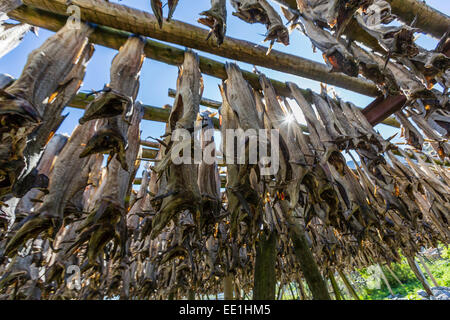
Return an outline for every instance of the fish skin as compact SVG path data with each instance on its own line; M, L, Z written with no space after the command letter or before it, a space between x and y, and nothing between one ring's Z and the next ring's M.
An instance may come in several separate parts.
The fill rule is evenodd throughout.
M168 22L171 21L175 11L178 5L179 1L180 0L168 0L169 13L168 14L167 20Z
M163 15L162 4L161 0L150 0L152 9L155 16L157 20L160 27L161 29L163 25Z

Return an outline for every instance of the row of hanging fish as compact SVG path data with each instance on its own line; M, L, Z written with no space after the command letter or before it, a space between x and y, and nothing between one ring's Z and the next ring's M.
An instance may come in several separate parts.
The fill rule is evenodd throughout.
M62 108L74 97L80 86L93 49L86 39L93 27L84 24L80 30L62 29L31 54L20 78L3 81L1 148L6 155L1 158L0 273L0 294L2 298L39 299L100 299L119 296L123 299L183 297L193 292L208 294L223 291L223 278L232 274L235 286L248 294L252 289L257 244L265 234L276 233L277 280L281 282L298 278L300 269L290 234L290 221L294 220L304 229L307 241L322 272L363 267L376 263L397 261L399 249L411 257L423 246L436 246L438 241L449 243L449 175L447 169L434 163L428 155L414 150L416 161L401 162L392 152L406 153L380 136L355 106L325 93L312 94L313 106L294 83L287 84L306 121L309 133L305 135L298 123L284 120L292 115L294 106L278 97L267 78L260 73L261 91L256 91L245 81L237 64L226 64L227 80L219 87L223 98L221 112L222 150L234 142L226 139L226 129L278 130L280 137L279 144L280 170L271 176L262 175L263 165L249 163L249 141L254 138L269 147L276 143L270 138L257 136L245 141L245 163L226 162L226 190L221 193L218 163L180 164L173 162L173 155L198 140L203 150L214 150L212 114L200 111L199 106L203 91L203 83L196 54L188 50L178 76L176 97L164 135L159 139L160 149L154 166L146 165L140 191L135 193L131 187L140 163L140 124L144 111L136 99L139 88L139 76L143 61L143 39L133 35L119 51L111 64L111 82L93 95L80 122L69 138L54 134L63 119ZM416 145L424 141L406 116L398 115L408 129L404 137ZM445 128L445 116L436 111L422 125L436 131L431 121ZM70 275L76 265L80 270L80 286L74 290ZM186 140L172 139L178 128L190 133ZM355 169L348 167L344 152L354 157ZM438 152L447 146L443 140L435 143ZM200 139L195 134L195 126L201 126ZM427 107L418 105L417 110L427 113ZM103 154L110 155L103 168ZM39 49L49 53L43 57Z

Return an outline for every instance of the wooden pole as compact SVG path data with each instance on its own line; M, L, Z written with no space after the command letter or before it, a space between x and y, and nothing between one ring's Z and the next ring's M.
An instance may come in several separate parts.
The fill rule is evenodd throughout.
M311 60L274 50L266 56L267 48L247 41L226 37L222 45L218 47L213 39L206 41L209 31L205 29L175 20L166 21L161 29L157 20L152 14L122 5L101 0L71 0L69 4L64 0L23 0L24 4L64 16L68 16L67 10L69 5L74 5L79 6L82 20L109 27L114 28L168 42L199 50L230 59L236 60L271 69L303 77L337 86L370 96L378 95L378 90L373 82L347 76L341 73L330 73L328 66Z
M275 232L271 232L267 237L263 235L256 245L256 253L254 275L254 279L253 300L275 300L276 282L276 274L275 270L276 254L276 248L277 236Z
M293 243L295 255L301 267L303 274L315 300L331 300L326 284L321 274L308 245L304 234L300 227L296 223L292 221L292 217L287 216L289 227L289 235Z
M300 293L299 295L301 298L301 300L307 300L307 298L305 290L303 286L302 280L300 276L298 276L297 279L297 286Z
M407 256L407 260L410 267L416 276L417 278L421 283L424 289L427 293L430 296L434 295L433 294L429 285L420 268L417 264L414 258L415 257Z
M211 108L215 109L219 109L221 107L222 103L218 101L212 100L213 99L202 98L200 102L200 105ZM168 96L172 98L175 98L176 96L176 90L172 89L169 89L168 92Z
M429 276L433 283L435 287L437 287L439 286L436 280L432 274L426 263L424 259L421 255L418 255L418 257L426 272Z
M9 13L9 17L18 21L50 30L56 32L66 24L66 17L49 12L24 5L17 9ZM148 39L147 38L144 52L147 58L162 62L171 65L179 66L183 64L185 51L181 49ZM89 38L91 42L99 45L118 50L127 40L132 34L128 32L119 30L112 28L98 25ZM199 56L199 66L202 73L224 80L228 78L225 67L225 64L209 58ZM243 77L248 81L251 86L257 90L262 90L259 80L259 75L252 72L242 70ZM291 97L291 92L284 82L271 79L270 80L278 95L287 97ZM308 101L312 101L311 90L302 90L302 93Z
M338 272L346 287L349 292L355 300L360 300L359 296L358 295L349 280L343 272L339 269L337 269Z
M447 32L450 25L450 17L447 15L427 5L425 1L413 0L387 0L390 2L393 14L399 17L399 19L409 25L417 16L415 27L416 27L436 38L440 38Z
M342 295L340 291L339 287L336 280L334 276L334 274L331 269L330 269L328 273L329 278L332 285L333 290L335 295L336 300L342 300Z
M402 282L400 280L389 266L387 263L386 266L387 269L394 278L399 284L401 286L403 286Z
M377 265L379 269L380 274L390 293L393 297L394 296L394 292L393 292L388 280L380 264L377 264Z

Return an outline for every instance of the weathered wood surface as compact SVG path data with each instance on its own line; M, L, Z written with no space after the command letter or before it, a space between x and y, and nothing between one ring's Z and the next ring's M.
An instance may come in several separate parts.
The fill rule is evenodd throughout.
M98 0L75 0L71 3L81 8L82 19L96 24L127 31L134 34L138 34L200 50L224 57L304 77L342 87L357 92L371 96L376 95L378 91L373 83L339 74L329 74L327 66L313 61L277 51L272 51L270 55L266 55L267 49L249 42L227 37L221 46L217 47L213 42L214 40L205 41L208 34L207 30L178 21L167 22L160 28L156 18L151 14L114 3L108 3ZM67 5L65 0L24 0L25 4L58 14L67 16ZM19 18L13 12L10 17Z
M2 0L2 2L0 4L0 14L3 13L7 13L15 9L21 5L22 5L22 1L20 0Z

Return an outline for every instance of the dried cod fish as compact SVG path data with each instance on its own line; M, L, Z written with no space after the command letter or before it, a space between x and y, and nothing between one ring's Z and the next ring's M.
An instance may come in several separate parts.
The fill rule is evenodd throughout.
M143 38L139 37L130 37L113 60L111 68L111 80L110 85L106 88L104 93L100 94L87 108L85 115L80 119L80 123L95 119L105 118L102 126L95 133L79 157L85 157L95 153L109 153L110 157L108 163L116 155L124 170L128 170L127 166L126 155L127 143L126 136L130 124L129 119L134 113L135 100L139 89L139 77L144 59L144 51L145 42Z
M70 29L68 25L64 27L46 41L42 46L31 53L21 76L4 91L0 91L0 106L3 122L12 117L16 118L8 121L9 125L3 127L0 157L1 161L7 161L1 168L7 168L6 172L0 172L5 177L1 179L5 185L0 193L9 193L17 180L25 179L35 167L39 155L26 149L29 140L33 142L29 136L43 116L48 105L52 103L59 93L64 92L65 86L70 84L68 76L74 69L83 70L77 69L86 57L90 57L86 50L88 43L87 37L93 30L89 25L83 24L80 29ZM9 162L7 158L17 156L19 160ZM75 94L76 90L70 90L71 94ZM48 136L42 140L47 141ZM23 189L22 193L28 191Z
M202 78L199 68L198 56L193 52L188 50L185 54L184 64L180 67L177 85L177 93L172 111L168 121L169 125L166 135L165 144L168 146L165 151L164 157L160 163L155 167L155 171L160 175L166 173L167 183L164 190L159 191L165 193L158 197L163 200L157 213L152 222L151 238L155 239L156 237L171 220L184 210L190 210L196 218L201 210L201 198L199 189L197 183L197 165L193 163L193 159L191 155L191 164L176 164L172 162L173 158L182 150L191 149L193 140L194 124L199 110L199 106L203 90ZM191 132L191 138L183 137L180 141L171 136L178 134L177 128Z
M43 203L36 212L30 215L15 226L14 234L7 244L5 250L5 255L14 255L20 247L29 239L36 237L42 233L46 232L45 236L53 239L63 224L65 207L70 199L78 192L86 187L90 167L95 159L95 157L87 157L79 160L77 156L81 153L80 146L88 141L94 130L95 124L94 121L83 126L79 126L75 129L66 145L61 152L54 165L52 174L50 178L49 193L45 198Z
M143 110L139 102L135 107L135 112L132 119L132 124L128 130L128 136L130 147L126 154L127 166L128 170L124 170L120 163L117 159L113 160L108 167L106 174L93 199L90 204L91 209L89 214L76 231L78 235L75 241L67 251L67 253L72 253L72 251L88 241L88 248L87 253L89 264L94 266L98 263L96 260L97 256L101 254L106 244L113 239L116 247L120 247L118 258L124 258L126 254L126 249L127 235L125 197L131 192L131 184L135 177L138 155L140 148L139 144L140 140L140 123L143 116ZM116 256L113 249L111 255Z
M226 0L211 0L211 9L199 14L205 16L204 18L199 18L198 22L207 26L210 28L210 33L208 34L207 41L212 34L214 34L217 40L217 45L220 46L223 42L225 37L227 25L227 19Z
M282 43L287 46L289 43L289 33L287 29L284 25L280 16L266 0L231 0L231 4L236 11L232 14L249 23L261 23L266 25L267 31L265 41L270 41L270 46L268 52L269 55L275 41Z

